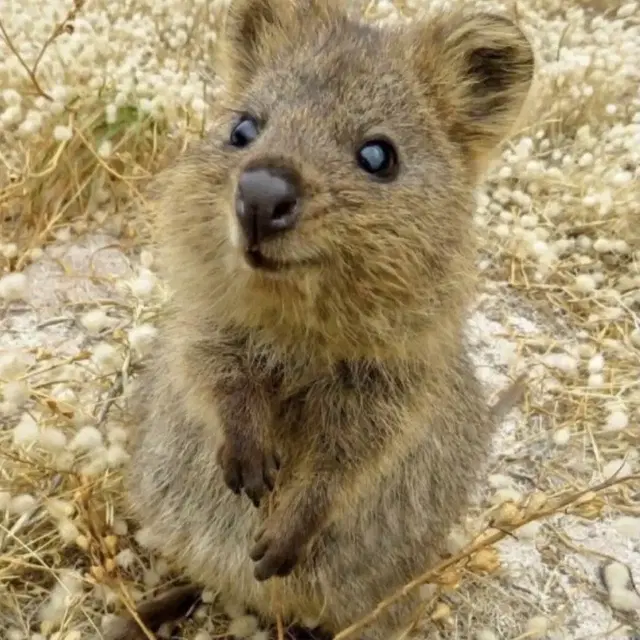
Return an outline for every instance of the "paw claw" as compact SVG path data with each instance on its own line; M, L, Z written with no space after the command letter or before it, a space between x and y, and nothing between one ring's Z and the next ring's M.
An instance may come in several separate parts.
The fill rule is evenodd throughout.
M219 450L217 456L217 460L223 471L223 478L225 483L232 492L238 495L244 490L254 506L257 508L267 492L273 491L275 484L275 476L277 472L275 453L263 453L259 446L236 448L232 441L228 440Z
M297 557L292 556L285 559L280 565L276 571L276 576L283 577L288 575L292 572L294 568L297 563Z
M290 574L297 563L297 556L290 552L280 552L277 550L273 550L267 547L266 549L260 548L260 554L256 554L254 559L257 563L254 569L254 576L257 581L265 581L275 576L284 577Z
M255 562L260 561L264 556L268 549L270 543L267 539L259 542L252 548L249 555L251 560Z
M277 473L280 466L279 461L274 454L267 459L267 463L264 468L263 479L265 485L269 491L273 491L275 484Z
M261 490L254 489L250 489L245 487L245 492L254 506L255 508L259 507L260 503L263 493Z
M223 477L225 483L233 493L240 494L242 486L242 477L240 468L236 461L232 460L226 460L223 464ZM220 456L223 457L224 453Z

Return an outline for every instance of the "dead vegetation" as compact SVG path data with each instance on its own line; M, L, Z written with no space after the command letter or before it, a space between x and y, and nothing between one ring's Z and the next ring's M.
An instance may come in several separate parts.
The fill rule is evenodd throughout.
M9 3L0 9L0 359L0 625L9 640L79 640L101 630L117 610L133 610L138 600L168 587L176 578L167 563L153 554L150 535L126 519L118 468L126 461L127 419L122 400L154 335L153 321L165 294L140 233L145 183L191 138L206 128L207 103L216 98L214 71L199 68L200 59L215 59L215 33L225 3L193 0L110 4L77 0L28 9ZM640 625L637 594L628 578L598 580L597 569L604 561L627 565L640 581L640 258L640 12L636 2L599 3L523 0L516 7L518 19L535 43L541 65L529 116L506 146L479 195L475 220L484 243L479 263L488 286L478 306L479 330L497 331L482 342L479 358L490 392L522 370L530 371L529 390L519 410L506 421L488 484L464 527L451 534L451 557L404 588L425 594L415 625L443 638L632 637ZM266 639L254 617L205 593L201 605L183 627L184 637L205 640L225 634ZM409 17L419 9L415 1L363 3L367 18L393 20L399 10ZM362 619L364 624L401 594L395 594ZM98 228L107 229L113 237L90 240ZM336 637L357 637L360 622ZM32 41L19 35L31 21Z

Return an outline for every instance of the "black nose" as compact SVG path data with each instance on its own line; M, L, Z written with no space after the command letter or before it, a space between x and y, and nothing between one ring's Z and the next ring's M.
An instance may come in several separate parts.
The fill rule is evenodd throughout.
M292 171L272 168L253 168L244 171L239 180L236 198L236 213L247 240L249 249L257 248L263 240L275 234L289 230L294 226L298 217L298 208L299 190L297 177Z

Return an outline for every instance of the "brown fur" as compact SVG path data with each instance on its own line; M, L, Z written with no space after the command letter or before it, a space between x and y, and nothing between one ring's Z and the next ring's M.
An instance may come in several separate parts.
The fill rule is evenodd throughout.
M127 481L131 503L140 522L158 535L160 549L185 569L189 576L267 617L273 617L271 577L279 575L279 601L286 620L315 622L332 633L349 624L435 560L452 523L460 517L480 476L495 426L475 378L463 337L466 308L473 291L474 257L471 218L473 191L490 155L512 126L528 91L534 66L531 48L517 27L502 18L445 12L408 26L378 28L357 23L329 0L233 0L227 22L221 63L227 86L209 137L189 150L164 176L156 208L161 256L174 296L162 322L162 337L135 401L140 420ZM295 169L302 181L302 216L295 229L264 244L264 253L283 267L273 274L249 269L235 240L234 191L241 170L255 161ZM378 183L358 167L353 156L363 138L383 134L396 143L402 168L396 182ZM263 124L258 138L245 149L230 148L226 143L237 113L249 111ZM382 616L366 637L388 640L416 604L411 599Z

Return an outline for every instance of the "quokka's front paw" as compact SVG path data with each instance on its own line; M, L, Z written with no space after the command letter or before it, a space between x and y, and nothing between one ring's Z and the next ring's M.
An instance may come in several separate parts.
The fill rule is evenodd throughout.
M240 494L243 489L254 505L258 507L263 496L274 489L276 477L280 464L278 455L272 447L246 439L227 438L225 442L218 451L218 461L223 471L223 478L228 487L236 494Z
M263 581L275 576L283 577L291 573L304 554L309 543L318 533L325 509L321 501L316 499L312 491L301 499L299 495L288 496L276 507L254 539L254 545L249 554L251 560L255 562L254 575L258 581Z
M274 576L283 577L291 573L298 561L301 552L306 540L306 535L296 527L295 523L276 522L272 516L268 520L265 526L257 535L249 555L251 560L255 562L254 575L257 581L264 581Z

